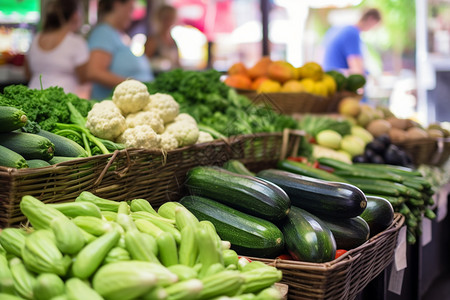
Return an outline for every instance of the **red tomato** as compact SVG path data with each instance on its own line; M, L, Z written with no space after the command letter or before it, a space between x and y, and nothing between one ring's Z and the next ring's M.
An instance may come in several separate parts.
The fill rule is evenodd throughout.
M288 254L282 254L277 257L279 259L289 260L293 260L292 256L291 256Z
M340 249L336 250L335 260L336 259L341 256L347 252L348 251L343 249Z

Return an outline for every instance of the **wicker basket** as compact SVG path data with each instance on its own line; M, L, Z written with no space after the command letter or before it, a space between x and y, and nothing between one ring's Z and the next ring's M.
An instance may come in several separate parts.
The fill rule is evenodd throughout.
M403 215L396 213L394 220L389 228L373 237L362 245L347 252L337 259L327 263L310 263L290 260L251 258L253 260L261 261L267 264L277 267L283 274L282 282L289 286L288 299L334 299L338 300L353 299L361 292L366 285L378 275L392 262L397 241L398 233L404 222Z
M20 211L19 204L22 196L27 195L35 196L44 202L62 202L74 200L81 191L91 191L102 197L113 200L120 200L138 198L147 198L153 205L158 206L166 201L178 199L181 192L181 186L185 179L186 172L191 168L198 165L220 165L232 157L232 142L223 140L217 140L213 142L195 145L170 151L165 154L158 150L136 149L128 149L109 154L77 159L42 168L32 169L17 169L0 167L0 228L18 225L24 218Z
M413 163L416 165L425 164L439 166L443 165L448 159L450 155L450 138L424 138L417 140L413 140L400 143L396 143L396 145L405 150L413 159Z

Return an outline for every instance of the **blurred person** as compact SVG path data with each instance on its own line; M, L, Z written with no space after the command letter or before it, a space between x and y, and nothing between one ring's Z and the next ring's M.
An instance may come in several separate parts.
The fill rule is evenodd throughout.
M75 93L79 95L82 93L81 84L86 81L86 68L89 57L89 50L86 41L80 36L74 33L78 30L81 24L81 15L78 0L52 0L45 7L42 31L37 34L33 40L26 58L25 69L27 76L30 80L28 86L31 88L41 88L40 76L42 80L43 89L52 86L58 86L63 88L66 93Z
M153 74L149 62L144 56L136 57L131 51L129 44L130 39L125 32L130 25L132 20L132 14L134 6L134 0L99 0L98 6L99 22L90 33L88 39L88 44L91 52L87 70L88 79L92 80L93 84L91 96L92 99L102 100L110 97L114 87L127 78L133 78L140 81L148 82L154 79Z
M161 5L157 11L156 16L156 31L154 35L149 36L145 45L145 55L149 58L153 68L156 70L167 70L180 67L178 47L171 35L171 30L175 24L177 19L177 14L176 10L173 6L165 5Z
M356 24L342 27L331 27L325 36L324 41L325 52L323 66L325 71L336 70L349 74L365 74L364 62L362 54L360 33L370 30L380 23L381 19L381 13L376 9L372 8L365 11Z

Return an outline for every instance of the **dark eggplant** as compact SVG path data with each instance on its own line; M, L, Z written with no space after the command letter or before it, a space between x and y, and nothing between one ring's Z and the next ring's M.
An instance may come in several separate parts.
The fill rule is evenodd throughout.
M392 144L391 144L386 151L384 155L384 159L386 164L401 165L403 164L403 156L401 150L396 146Z
M384 143L385 147L388 147L391 143L391 142L390 138L388 134L385 134L378 136L375 140L379 141L383 143Z
M384 164L385 162L384 158L380 155L376 154L372 156L371 155L370 161L371 163L380 164Z
M370 142L366 145L366 149L369 149L373 151L377 154L383 154L386 150L387 146L381 141L375 139L371 142Z
M364 155L356 155L358 156L354 156L352 160L355 163L367 163L368 161Z

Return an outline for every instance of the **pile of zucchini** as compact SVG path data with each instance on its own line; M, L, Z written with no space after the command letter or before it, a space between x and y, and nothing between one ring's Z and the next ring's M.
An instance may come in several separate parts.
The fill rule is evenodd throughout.
M62 161L70 160L76 157L83 157L87 156L86 151L76 143L71 140L44 130L42 130L37 134L26 133L19 130L26 124L28 119L23 111L12 107L4 106L0 106L0 166L15 168L19 169L24 168L34 168L43 167L58 163Z
M222 298L241 300L281 300L281 294L272 286L282 278L281 271L260 262L251 262L244 258L240 259L235 251L229 249L231 243L221 240L210 222L200 221L178 202L167 202L156 211L145 199L137 199L127 202L117 202L101 198L89 192L82 192L72 203L45 204L31 196L24 196L20 205L22 212L28 219L33 228L7 228L0 232L0 299L30 299L43 300L54 299L99 300L165 299L170 300L196 299L201 300Z
M434 206L434 201L432 197L434 191L430 181L423 177L419 171L409 168L398 166L382 164L356 163L350 164L330 158L319 158L318 163L333 173L310 167L305 164L285 160L279 162L278 167L281 169L296 173L313 177L332 181L349 183L359 188L367 195L381 197L388 200L392 205L395 211L404 215L408 229L408 242L413 245L416 241L417 237L421 235L421 221L424 216L430 219L435 219L436 215L430 207Z
M351 250L368 240L372 230L373 235L385 229L392 223L394 214L392 206L387 200L374 197L366 197L361 190L352 185L338 182L329 182L280 170L270 169L259 172L255 176L238 161L228 161L223 168L206 166L196 167L188 172L185 184L190 194L179 201L200 220L207 220L214 224L219 235L230 242L232 249L243 255L272 258L287 252L296 260L320 263L334 260L337 249Z

